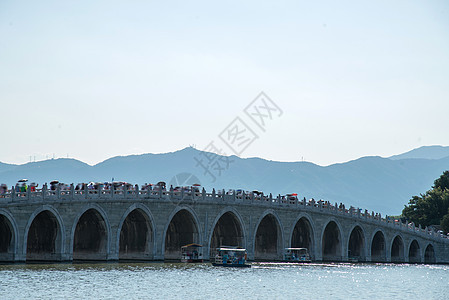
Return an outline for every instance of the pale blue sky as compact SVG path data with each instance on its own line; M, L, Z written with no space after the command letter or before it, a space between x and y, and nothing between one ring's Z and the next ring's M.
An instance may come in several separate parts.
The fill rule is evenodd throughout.
M195 144L199 150L214 140L228 155L233 153L217 137L230 122L239 115L260 137L243 152L242 157L257 156L272 160L297 161L302 159L323 165L350 160L367 155L391 156L424 145L449 145L449 1L312 1L230 1L215 3L208 1L78 1L4 1L0 1L0 102L2 106L0 161L10 163L26 163L32 157L41 160L47 157L74 157L92 165L115 155L170 152ZM282 116L267 123L266 132L262 132L244 114L243 109L263 90L283 111Z

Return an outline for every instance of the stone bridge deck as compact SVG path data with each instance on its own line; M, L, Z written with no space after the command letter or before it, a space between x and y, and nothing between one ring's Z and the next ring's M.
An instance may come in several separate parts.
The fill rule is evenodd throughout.
M45 188L32 192L18 193L11 191L0 197L0 261L60 261L83 260L150 260L179 259L181 246L193 242L203 244L203 254L206 259L214 255L214 250L221 245L240 246L248 249L248 258L256 260L281 260L286 247L304 247L309 249L312 259L316 261L408 262L415 263L449 263L449 239L433 230L401 222L356 208L348 209L327 203L253 194L245 195L210 193L205 191L193 193L149 190L75 190L72 184L69 190L50 191Z

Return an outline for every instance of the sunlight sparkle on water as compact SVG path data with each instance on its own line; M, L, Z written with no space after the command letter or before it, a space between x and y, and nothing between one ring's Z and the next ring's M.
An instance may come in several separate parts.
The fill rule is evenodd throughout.
M433 265L355 264L327 264L293 265L254 263L252 268L246 269L218 268L206 263L202 264L188 264L138 263L129 264L119 263L100 264L8 265L0 266L0 299L34 299L38 298L53 299L92 299L115 298L139 299L144 298L170 299L179 297L197 299L232 299L236 298L255 299L314 299L318 298L375 299L394 297L396 299L408 297L416 299L449 299L449 266Z

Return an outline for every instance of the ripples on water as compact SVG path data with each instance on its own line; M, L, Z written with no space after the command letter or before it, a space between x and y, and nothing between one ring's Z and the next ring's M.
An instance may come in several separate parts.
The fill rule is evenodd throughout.
M237 269L213 267L209 264L153 263L109 263L105 264L16 264L0 266L0 299L182 299L338 299L449 299L449 265L348 264L344 263L326 264L308 264L300 265L280 263L253 263L252 268Z

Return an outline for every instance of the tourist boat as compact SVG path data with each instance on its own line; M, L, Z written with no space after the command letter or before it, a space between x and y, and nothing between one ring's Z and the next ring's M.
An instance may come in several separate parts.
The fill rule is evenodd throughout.
M213 266L230 267L251 267L251 265L246 263L247 253L246 249L240 248L225 247L221 247L216 249L217 252L215 256L215 260L212 264Z
M202 245L193 243L191 244L185 245L181 247L181 262L191 263L198 262L203 262L202 247Z
M285 248L284 257L284 261L289 262L297 262L306 263L311 262L310 256L307 248Z

